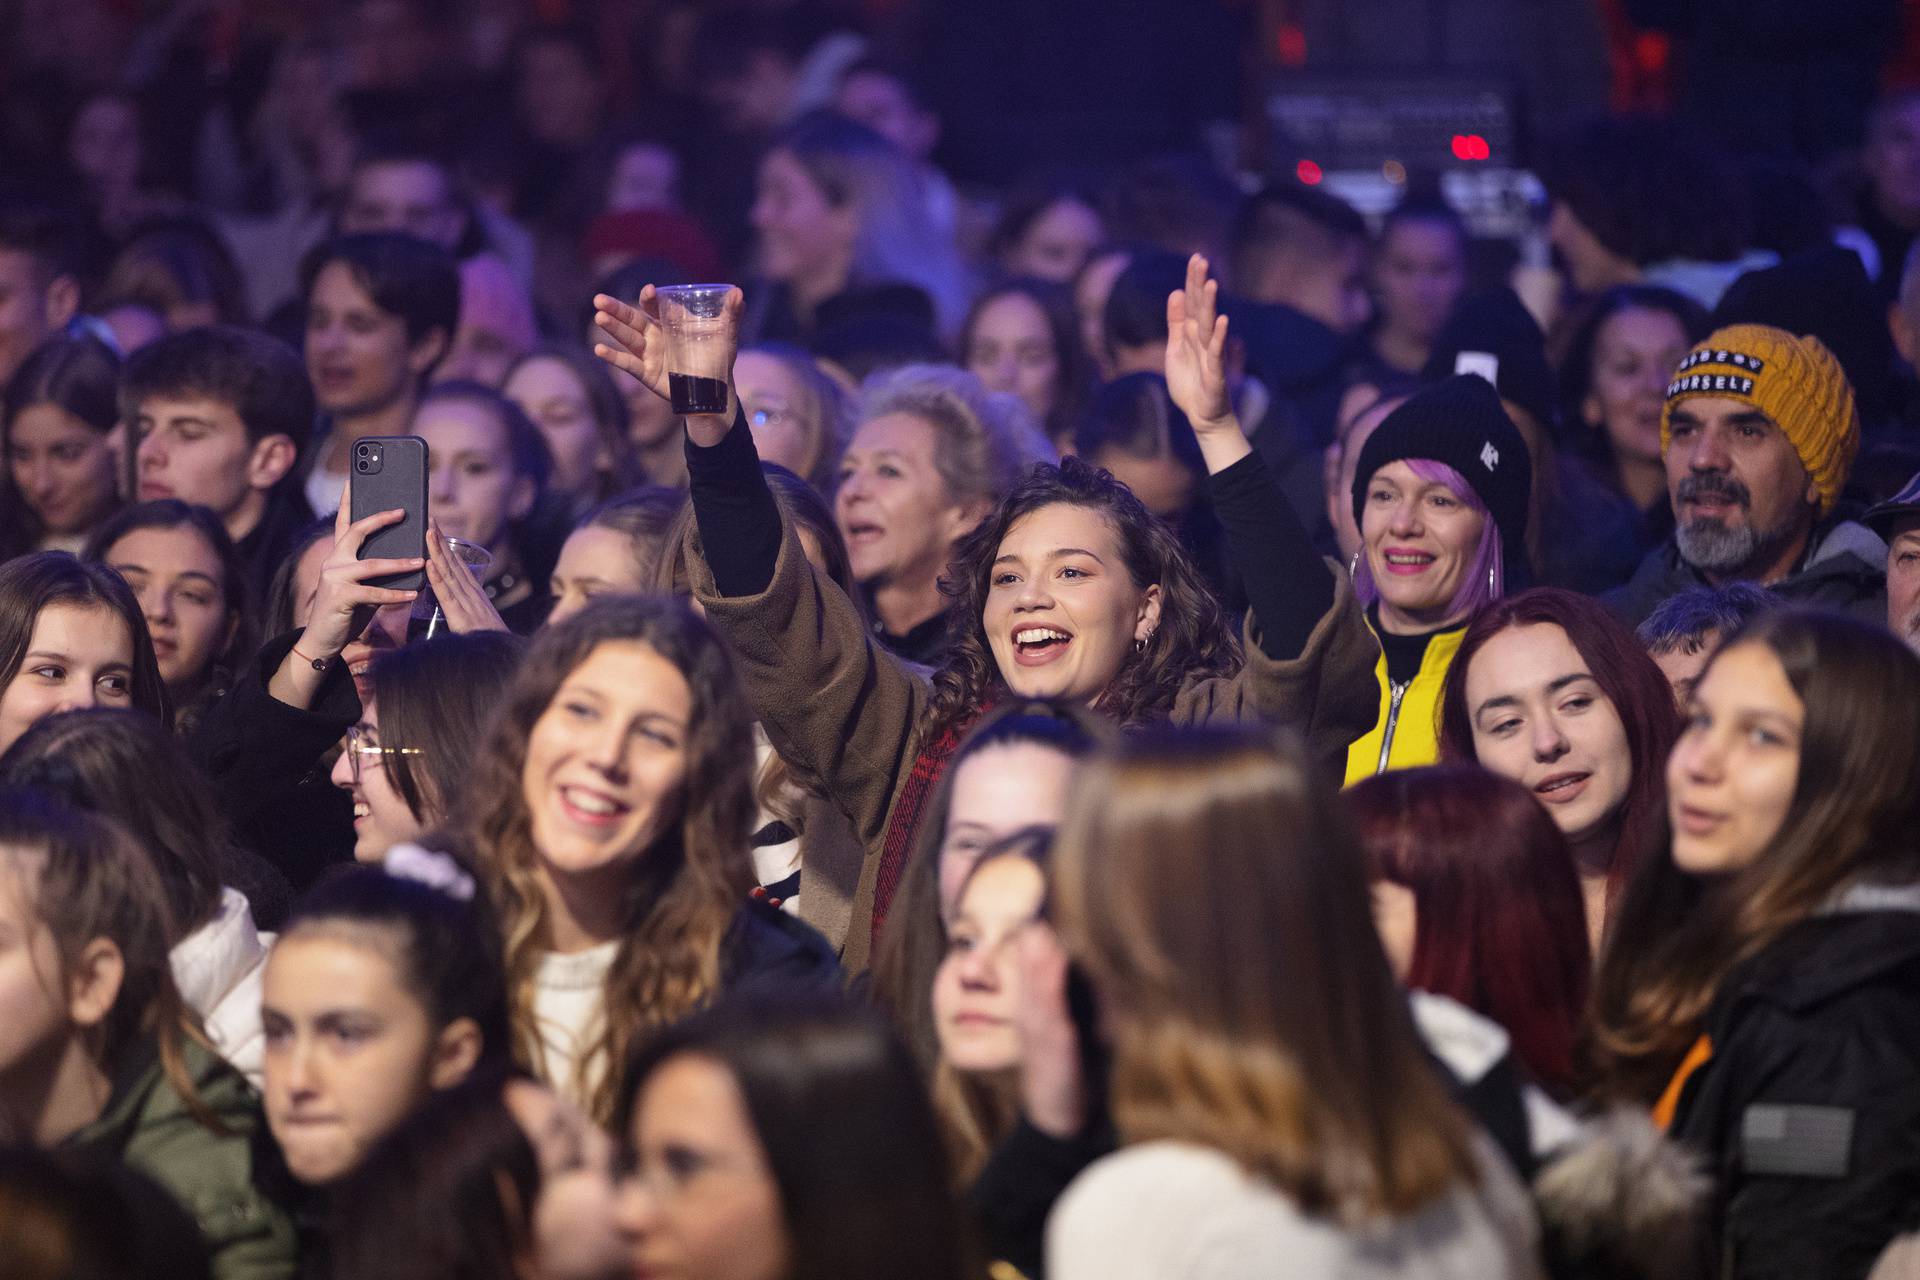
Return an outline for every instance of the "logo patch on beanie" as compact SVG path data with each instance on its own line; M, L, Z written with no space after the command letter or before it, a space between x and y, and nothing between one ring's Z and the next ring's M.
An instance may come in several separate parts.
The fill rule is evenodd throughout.
M1745 396L1753 395L1757 377L1765 369L1765 362L1757 357L1723 348L1705 348L1691 353L1680 362L1666 392L1668 400L1682 393L1726 393ZM1687 373L1702 365L1730 366L1746 373Z
M1485 468L1490 472L1494 471L1499 460L1499 453L1491 441L1487 441L1480 452L1479 459Z
M1684 373L1689 369L1705 363L1730 365L1736 368L1745 369L1756 376L1764 370L1764 362L1759 358L1725 349L1702 349L1691 354L1682 360L1676 369L1676 373Z
M1679 378L1669 384L1666 394L1668 399L1685 392L1725 392L1733 394L1751 396L1755 386L1755 379L1738 375L1716 374L1694 374Z

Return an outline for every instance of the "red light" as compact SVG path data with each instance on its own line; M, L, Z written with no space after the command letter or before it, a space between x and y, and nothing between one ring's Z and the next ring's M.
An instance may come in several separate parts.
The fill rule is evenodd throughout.
M1314 161L1303 159L1296 164L1296 176L1301 183L1308 185L1317 185L1322 181L1324 174L1322 168Z
M1450 141L1451 152L1456 159L1463 161L1485 161L1491 158L1490 145L1482 135L1454 135Z
M1667 37L1657 32L1641 32L1635 39L1632 47L1634 60L1644 72L1658 72L1665 68L1670 58L1670 44Z
M1277 30L1276 49L1278 60L1282 66L1297 67L1305 65L1307 58L1307 42L1304 30L1296 24L1284 24Z

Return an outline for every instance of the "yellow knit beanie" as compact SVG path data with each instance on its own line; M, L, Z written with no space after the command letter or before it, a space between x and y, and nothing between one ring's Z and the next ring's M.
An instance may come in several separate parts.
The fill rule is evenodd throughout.
M1671 442L1671 417L1674 405L1694 397L1725 397L1750 403L1780 427L1816 485L1822 517L1831 510L1847 478L1861 439L1852 387L1839 363L1825 345L1812 335L1797 337L1781 329L1757 324L1738 324L1715 331L1680 363L1669 385L1660 425L1663 456Z

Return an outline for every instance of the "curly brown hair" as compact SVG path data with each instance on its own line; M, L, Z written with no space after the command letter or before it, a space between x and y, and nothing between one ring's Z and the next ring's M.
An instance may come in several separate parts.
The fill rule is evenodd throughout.
M1159 626L1125 663L1098 699L1096 707L1125 728L1167 719L1180 687L1193 680L1235 674L1243 659L1238 639L1201 573L1172 531L1107 471L1070 456L1059 467L1037 463L975 530L960 540L941 586L961 620L947 662L935 676L927 742L965 724L1008 692L990 648L983 619L994 560L1014 523L1041 508L1060 503L1085 508L1103 515L1119 539L1123 561L1136 588L1158 585L1162 591Z
M541 955L550 947L550 905L541 884L523 781L529 735L567 678L603 643L640 643L671 663L686 679L693 695L678 818L651 848L632 860L620 944L605 983L605 1015L600 1039L582 1059L579 1080L559 1083L587 1095L591 1112L603 1123L613 1114L618 1072L635 1040L704 1004L718 992L723 943L754 882L749 842L754 816L752 718L723 642L682 603L668 599L610 596L540 633L520 667L470 772L458 834L481 870L502 919L516 1056L544 1077L545 1053L532 1016L533 982Z

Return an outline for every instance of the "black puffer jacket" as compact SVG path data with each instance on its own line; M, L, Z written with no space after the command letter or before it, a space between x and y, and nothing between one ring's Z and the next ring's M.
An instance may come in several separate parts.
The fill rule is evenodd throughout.
M1797 924L1729 977L1706 1020L1714 1054L1683 1093L1672 1134L1706 1155L1717 1182L1715 1223L1725 1275L1743 1280L1864 1278L1892 1237L1920 1228L1920 884L1891 889L1860 887L1843 897L1837 909Z

